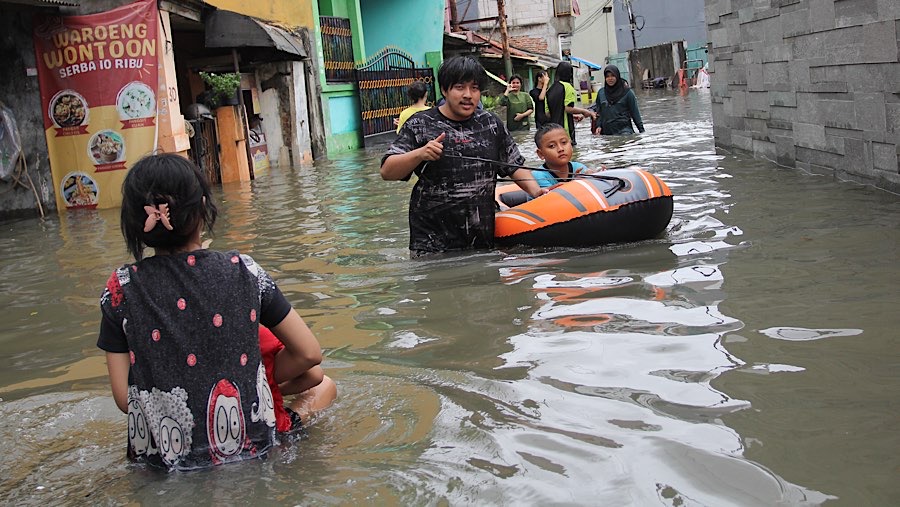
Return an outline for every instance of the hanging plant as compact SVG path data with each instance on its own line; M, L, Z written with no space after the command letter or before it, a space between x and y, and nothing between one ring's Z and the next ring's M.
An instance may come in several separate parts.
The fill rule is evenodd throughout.
M223 73L219 74L215 73L199 72L199 75L206 84L209 90L209 107L215 108L234 99L240 86L240 75L236 73Z

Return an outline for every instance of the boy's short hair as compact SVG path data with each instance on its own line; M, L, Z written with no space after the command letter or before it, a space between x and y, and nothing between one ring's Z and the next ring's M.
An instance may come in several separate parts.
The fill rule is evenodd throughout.
M428 88L426 84L422 81L417 80L410 84L407 90L407 95L413 102L417 102L421 99L426 96L428 92Z
M534 138L534 142L537 148L541 148L541 142L544 136L553 130L560 129L565 131L568 136L568 132L562 125L554 123L547 123L542 126L535 134Z
M438 80L439 86L442 92L449 90L452 86L462 83L475 82L480 89L485 89L487 82L487 75L483 67L478 61L473 58L465 56L455 56L444 61L441 65L438 71Z

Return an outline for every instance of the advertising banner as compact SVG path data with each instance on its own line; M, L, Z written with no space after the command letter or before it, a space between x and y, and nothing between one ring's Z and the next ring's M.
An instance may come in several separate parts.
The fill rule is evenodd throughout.
M109 11L85 16L35 16L34 39L45 131L58 208L118 208L121 200L121 185L128 167L143 156L155 151L157 135L157 102L159 45L157 4L155 0L143 0Z

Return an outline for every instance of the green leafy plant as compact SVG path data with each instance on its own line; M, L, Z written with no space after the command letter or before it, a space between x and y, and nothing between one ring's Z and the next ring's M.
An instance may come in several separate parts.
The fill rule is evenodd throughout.
M499 103L499 97L497 97L485 94L482 94L481 98L482 104L484 109L488 111L493 111L498 107Z
M214 108L235 96L240 86L240 75L236 73L223 73L219 74L215 73L200 72L199 74L202 80L207 84L209 91L209 105Z

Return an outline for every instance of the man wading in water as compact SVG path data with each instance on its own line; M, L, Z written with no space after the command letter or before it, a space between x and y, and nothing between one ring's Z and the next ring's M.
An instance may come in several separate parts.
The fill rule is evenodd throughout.
M431 253L470 249L490 249L494 243L494 194L497 176L511 176L521 188L534 197L545 193L532 178L529 170L522 168L524 158L503 122L492 113L476 109L488 77L480 63L469 57L454 57L443 62L438 73L438 83L446 101L440 106L416 113L402 125L397 138L382 158L380 173L383 179L408 181L413 172L419 177L412 191L409 205L410 249L412 258Z

